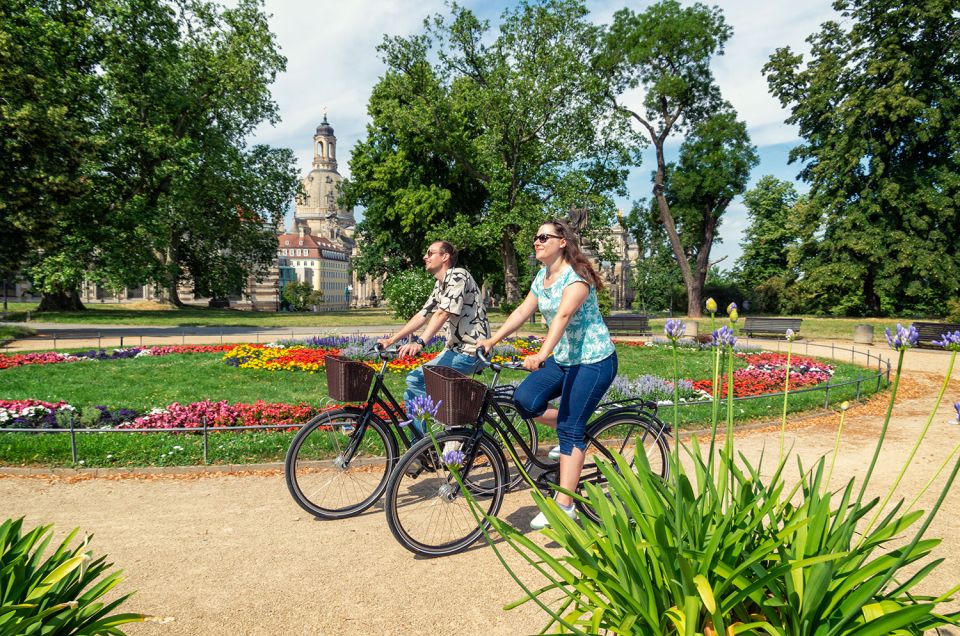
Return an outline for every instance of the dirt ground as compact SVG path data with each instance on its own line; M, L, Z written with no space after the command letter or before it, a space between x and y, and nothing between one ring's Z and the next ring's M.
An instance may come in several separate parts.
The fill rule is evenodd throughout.
M463 554L432 560L415 558L391 537L380 506L359 517L337 522L319 522L303 512L290 498L279 470L267 470L238 474L153 475L92 477L84 475L0 477L0 504L5 516L26 516L28 525L53 523L59 537L75 526L95 535L91 546L125 571L124 591L137 591L123 608L173 619L163 624L131 625L125 629L133 636L323 634L517 634L538 632L545 624L544 615L532 604L504 612L503 605L520 597L520 587L512 581L490 547L481 543ZM880 495L889 487L928 417L949 358L944 352L909 352L899 401L871 491ZM833 482L836 486L865 473L886 406L882 399L850 409ZM900 492L913 497L960 440L960 428L946 425L954 414L952 402L960 400L960 381L953 381L933 420L931 431L907 474ZM956 513L960 499L955 486L927 535L944 539L938 554L946 560L927 581L927 592L941 592L960 582L960 525ZM787 441L806 463L832 451L838 417L826 416L790 423ZM755 460L765 448L768 467L778 451L778 426L738 432L736 448ZM520 528L536 513L528 491L507 495L501 515ZM543 582L513 553L504 554L531 586ZM931 506L939 489L935 486L922 504ZM547 541L538 533L528 532L535 541Z

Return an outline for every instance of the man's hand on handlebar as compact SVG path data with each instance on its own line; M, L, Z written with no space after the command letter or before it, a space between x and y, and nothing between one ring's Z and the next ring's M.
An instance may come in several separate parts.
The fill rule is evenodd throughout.
M409 343L404 345L399 348L398 353L399 357L414 357L420 354L424 347L418 343Z

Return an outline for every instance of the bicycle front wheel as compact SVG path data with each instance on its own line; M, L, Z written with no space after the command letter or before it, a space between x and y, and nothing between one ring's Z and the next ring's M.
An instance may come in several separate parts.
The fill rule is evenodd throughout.
M294 438L285 458L285 476L288 489L298 505L311 514L322 519L342 519L360 514L374 504L382 495L398 453L395 439L385 423L372 415L366 424L361 425L361 414L358 410L338 409L317 416L304 425Z
M472 510L470 502L447 466L442 461L429 437L419 441L401 458L390 476L385 495L385 506L389 528L400 544L415 554L430 557L451 555L464 550L481 538L489 523L482 515L494 515L500 510L508 471L499 448L487 433L477 437L476 431L461 428L438 435L436 441L442 453L458 449L464 454L464 464L460 469L461 477L477 507Z
M497 398L497 404L509 420L527 447L531 449L532 454L536 455L538 447L538 432L534 420L523 418L518 411L515 404L511 398ZM521 484L523 480L521 468L516 465L513 457L498 434L489 423L485 422L484 427L491 437L496 440L502 451L509 470L507 489L512 490ZM522 470L529 473L533 465L533 460L519 445L510 443L522 465ZM491 418L499 418L498 414L492 410L487 412Z
M579 488L583 489L584 483L594 483L607 493L606 479L600 471L596 461L601 459L613 463L612 451L621 454L634 471L638 470L636 462L638 453L645 455L650 472L662 478L666 478L669 471L669 428L658 419L650 414L620 413L607 418L602 418L593 424L587 434L587 447L585 451L585 462L581 476ZM579 510L593 520L599 522L599 517L590 506L577 502Z

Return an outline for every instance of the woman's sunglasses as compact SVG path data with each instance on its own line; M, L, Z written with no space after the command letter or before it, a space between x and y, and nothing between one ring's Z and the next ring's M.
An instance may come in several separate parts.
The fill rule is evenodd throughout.
M561 239L562 237L557 235L547 234L540 234L533 237L533 243L544 243L551 238Z

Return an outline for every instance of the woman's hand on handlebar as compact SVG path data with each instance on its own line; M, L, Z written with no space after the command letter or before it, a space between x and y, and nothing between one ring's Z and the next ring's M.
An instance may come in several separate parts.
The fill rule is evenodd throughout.
M535 371L544 366L546 357L538 353L526 356L523 360L523 367L528 371Z

